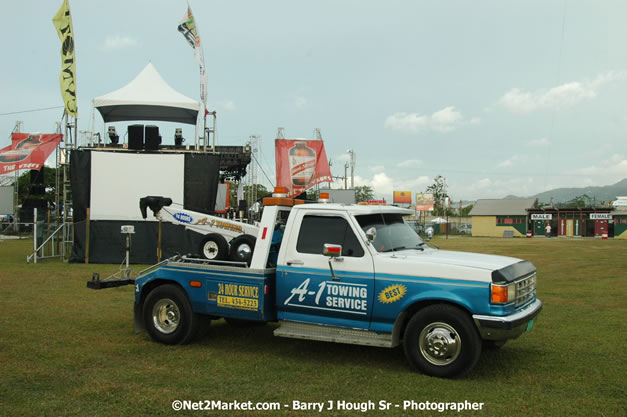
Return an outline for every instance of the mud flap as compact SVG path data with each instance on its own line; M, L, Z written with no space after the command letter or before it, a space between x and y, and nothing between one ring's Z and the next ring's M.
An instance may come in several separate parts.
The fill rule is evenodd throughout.
M146 330L144 325L142 309L142 305L140 304L135 303L134 306L134 333L138 333L142 332Z

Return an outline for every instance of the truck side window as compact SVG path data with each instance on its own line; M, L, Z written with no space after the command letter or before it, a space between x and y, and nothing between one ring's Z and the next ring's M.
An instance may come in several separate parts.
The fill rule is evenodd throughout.
M358 240L347 221L341 217L317 216L304 216L300 229L296 248L299 253L319 254L322 255L323 251L323 246L325 243L342 245L342 256L355 257L360 257L364 256L364 251Z

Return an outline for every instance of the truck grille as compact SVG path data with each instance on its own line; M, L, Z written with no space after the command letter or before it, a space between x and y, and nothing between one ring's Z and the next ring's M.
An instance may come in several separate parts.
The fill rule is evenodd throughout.
M534 273L528 277L521 280L515 283L516 287L516 298L515 305L518 306L524 304L535 296L536 288L536 273Z

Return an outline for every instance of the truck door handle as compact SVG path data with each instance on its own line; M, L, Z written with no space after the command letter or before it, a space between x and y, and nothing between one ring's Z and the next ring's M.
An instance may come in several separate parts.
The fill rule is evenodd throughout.
M286 262L288 266L295 265L304 265L304 262L300 260L291 260Z

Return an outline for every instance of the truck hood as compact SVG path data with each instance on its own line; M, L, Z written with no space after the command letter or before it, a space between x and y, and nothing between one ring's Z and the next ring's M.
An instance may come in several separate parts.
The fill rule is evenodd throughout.
M379 253L375 262L375 269L377 273L423 277L430 277L488 282L492 282L492 271L497 271L522 261L521 259L510 257L466 252L437 250L426 247L424 251L416 250L404 250L391 253Z
M398 255L406 256L410 259L420 260L423 262L431 262L435 263L469 267L493 271L521 261L521 259L511 257L478 253L454 251L439 250L428 248L424 252L415 250L404 251L395 253ZM407 254L402 253L407 251Z

